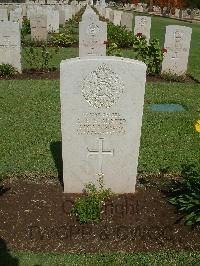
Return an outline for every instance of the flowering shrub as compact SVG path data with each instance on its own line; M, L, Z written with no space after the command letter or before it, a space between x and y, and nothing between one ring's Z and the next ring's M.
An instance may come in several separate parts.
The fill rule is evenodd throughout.
M109 44L108 43L107 50L107 55L110 56L117 56L122 57L123 55L121 51L118 47L117 44L113 43Z
M200 224L200 174L199 169L197 169L195 165L190 165L188 166L183 166L183 168L181 174L181 178L182 179L173 181L170 185L169 191L169 202L177 207L179 211L185 213L186 217L186 223L187 225L191 225ZM198 122L198 125L197 129L200 130L200 125Z
M149 45L148 43L145 36L144 37L141 33L137 33L137 34L134 39L133 50L134 48L135 54L135 58L143 62L147 65L147 73L150 74L159 74L161 71L161 66L163 59L163 54L168 51L166 49L162 49L160 48L160 44L158 39L154 39L150 40Z
M195 123L195 127L196 131L200 133L200 120L197 120L196 125Z
M69 35L62 33L56 33L51 36L50 41L49 41L52 46L63 47L68 47L75 43L76 41L74 37L68 34Z
M115 43L118 47L119 48L127 48L132 46L134 42L134 37L131 32L128 31L124 28L126 27L118 26L117 26L112 23L108 23L108 39L109 43Z

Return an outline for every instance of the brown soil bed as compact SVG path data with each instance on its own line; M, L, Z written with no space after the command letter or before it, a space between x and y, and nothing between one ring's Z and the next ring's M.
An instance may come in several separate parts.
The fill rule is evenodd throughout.
M60 73L57 69L57 71L43 72L34 71L24 72L21 74L16 74L15 76L11 77L0 77L0 80L59 80L60 78ZM172 82L179 83L199 83L198 81L193 79L192 77L188 76L183 80L178 82L179 81L170 81L163 78L159 76L147 76L147 82L161 82L168 83Z
M63 194L61 185L57 183L25 181L21 179L8 179L3 182L4 188L11 188L0 196L0 237L7 244L8 248L20 250L29 250L35 252L105 252L113 251L132 252L167 250L200 250L200 227L192 228L185 226L181 215L177 213L175 208L166 201L165 195L160 192L158 188L154 187L138 187L135 194L125 194L120 196L116 196L108 201L104 207L104 211L102 215L102 221L98 224L92 224L80 225L70 214L70 210L77 195L73 194Z

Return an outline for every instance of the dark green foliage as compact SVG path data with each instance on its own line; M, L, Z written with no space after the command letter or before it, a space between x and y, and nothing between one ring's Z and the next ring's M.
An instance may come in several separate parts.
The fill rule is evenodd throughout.
M25 55L26 62L30 67L31 70L43 71L47 71L52 70L54 69L50 69L50 63L53 58L58 51L57 47L56 49L55 47L54 50L49 51L47 44L43 44L40 49L38 49L32 46L27 48L25 51L26 53L26 57Z
M100 187L98 190L94 184L90 183L85 186L85 190L86 194L84 197L78 198L75 202L73 209L71 210L72 214L76 216L77 220L81 223L99 222L101 217L101 213L102 207L106 199L110 197L111 193L112 194L110 189L104 189L103 186L103 179L99 177L99 183Z
M46 46L48 43L47 41L41 40L33 40L29 38L23 38L22 41L22 46L25 47L40 47L44 45Z
M78 22L77 22L73 19L69 19L71 20L66 21L64 26L63 29L65 34L77 34L78 32L79 25Z
M191 164L192 165L184 166L183 167L181 174L181 178L182 179L173 181L170 188L169 189L169 202L177 207L179 211L183 212L186 216L186 224L188 225L192 225L199 224L200 222L200 173L196 166Z
M121 57L123 56L122 51L118 48L117 44L113 43L109 44L108 43L107 51L107 55L110 56L117 56Z
M175 74L165 73L164 72L161 76L164 80L172 82L184 82L186 80L186 76L179 76Z
M76 43L76 40L72 35L63 33L54 33L51 37L49 42L52 46L61 47L69 47L73 44Z
M150 40L149 44L148 44L145 36L141 35L136 35L135 38L134 42L133 47L135 54L135 58L143 62L147 65L147 73L150 74L159 74L161 71L161 66L163 59L163 52L161 48L160 49L160 44L158 39L154 39Z
M108 30L107 34L108 42L110 43L114 43L120 48L127 48L132 46L134 42L134 37L131 32L127 31L125 28L125 27L120 26L116 26L112 23L108 23Z
M0 67L0 77L10 77L16 74L17 71L16 70L12 65L8 64L1 64Z
M185 1L188 6L188 7L195 8L200 8L200 1L198 0L185 0Z
M22 38L24 38L24 36L31 33L30 22L30 20L26 17L23 18L21 33L22 34Z

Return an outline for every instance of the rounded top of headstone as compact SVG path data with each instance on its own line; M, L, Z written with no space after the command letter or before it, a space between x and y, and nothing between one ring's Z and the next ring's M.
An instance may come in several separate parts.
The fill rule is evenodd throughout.
M147 67L146 64L138 60L126 58L113 56L86 56L84 57L79 57L63 60L61 61L61 65L68 64L72 64L80 62L92 63L92 61L96 61L103 62L122 62L136 65L142 69L146 71Z
M192 28L191 27L176 25L169 25L165 27L168 29L174 30L172 29L178 30L182 30L190 32L192 32Z

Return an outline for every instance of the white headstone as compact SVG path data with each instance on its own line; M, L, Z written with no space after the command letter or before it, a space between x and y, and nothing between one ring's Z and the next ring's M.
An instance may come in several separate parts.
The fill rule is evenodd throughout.
M106 8L105 11L106 11L105 14L105 18L109 20L110 20L110 11L113 9L109 8Z
M106 22L99 21L98 19L90 20L86 19L79 23L79 55L80 57L93 55L100 56L105 56L106 54L106 44L103 42L107 41L107 26Z
M132 32L133 15L132 13L123 12L121 18L121 26L125 26L127 30Z
M10 11L10 21L14 22L18 22L20 25L21 28L23 19L22 12L23 11L22 8L18 8L13 11Z
M8 13L6 8L0 8L0 22L8 21Z
M111 188L113 192L120 193L135 193L135 189L137 170L143 110L146 75L146 65L138 61L125 58L111 57L91 57L81 59L79 58L67 60L61 62L61 112L62 138L62 144L64 192L69 193L77 193L82 192L85 183L90 182L96 182L99 175L103 174L104 178L105 186Z
M100 6L104 8L106 7L106 1L104 0L100 0Z
M65 7L61 5L59 7L58 5L59 17L59 23L60 25L64 25L65 21L65 9L64 11Z
M86 20L90 21L97 20L98 18L98 17L94 10L89 6L88 5L85 11L82 16L82 22L83 20L87 21Z
M31 34L31 38L36 41L46 41L47 39L48 32L47 29L47 17L45 16L35 16L30 18Z
M69 6L65 7L64 11L65 13L65 21L67 21L71 19L72 19L72 10L71 6L67 5Z
M137 35L137 33L141 33L146 36L148 43L150 39L151 22L151 17L149 16L136 16L135 19L135 21L134 34Z
M57 10L50 10L46 12L48 13L47 16L47 28L48 32L52 32L59 33L59 11Z
M6 22L0 22L0 64L9 64L15 67L18 72L20 73L22 72L21 61L21 35L20 30L19 23L9 22L10 21Z
M192 29L192 28L187 27L183 26L171 25L166 27L165 43L164 46L167 51L164 56L164 58L162 66L162 73L168 73L178 75L183 75L185 74L187 70L188 60L190 48Z
M121 21L122 11L120 11L114 10L114 20L113 21L114 25L120 25L121 23Z
M109 19L113 24L114 20L114 10L111 9L109 13Z

